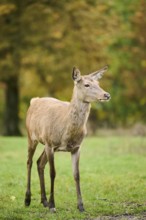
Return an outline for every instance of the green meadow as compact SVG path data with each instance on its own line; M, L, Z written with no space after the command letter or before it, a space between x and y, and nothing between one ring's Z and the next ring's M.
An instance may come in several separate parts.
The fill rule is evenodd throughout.
M0 137L0 220L48 220L95 219L103 219L103 215L107 219L111 217L124 216L120 219L129 219L125 216L134 216L141 217L146 210L146 137L137 137L121 136L119 137L87 137L82 144L80 164L81 187L85 209L85 213L80 213L76 208L76 193L74 181L72 174L71 157L69 153L55 153L56 174L57 172L55 183L55 199L57 212L54 214L50 213L49 208L44 208L40 202L40 190L36 164L37 159L43 150L43 146L39 145L34 156L32 172L32 201L30 207L24 207L24 198L26 187L26 171L27 149L27 138L7 137ZM49 195L50 182L48 165L47 164L45 171L46 186L47 194Z

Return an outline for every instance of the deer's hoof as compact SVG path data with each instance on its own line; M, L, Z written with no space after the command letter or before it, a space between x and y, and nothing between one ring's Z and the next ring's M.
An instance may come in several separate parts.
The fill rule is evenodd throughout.
M49 207L49 205L47 201L48 200L43 200L45 201L42 201L44 207Z
M30 198L26 198L25 201L25 206L29 206L31 202Z
M50 212L52 213L56 213L56 208L50 208Z
M84 212L85 210L82 204L80 205L78 205L77 209L78 208L80 212Z

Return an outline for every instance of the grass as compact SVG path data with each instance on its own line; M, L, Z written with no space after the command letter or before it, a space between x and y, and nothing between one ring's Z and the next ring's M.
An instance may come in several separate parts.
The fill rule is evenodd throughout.
M56 214L51 214L48 209L43 207L40 203L40 191L37 171L35 162L43 149L43 146L39 146L34 157L34 162L32 172L32 202L29 208L24 207L24 198L26 187L26 174L27 142L26 138L18 138L0 137L0 219L5 220L49 220L94 219L100 216L133 215L139 215L145 211L146 211L146 138L138 137L100 137L86 138L82 145L80 165L81 181L81 186L84 204L86 210L84 213L80 213L76 208L76 194L74 181L72 175L71 162L70 153L56 153L55 156L56 169L57 173L55 184L55 196L57 212ZM49 194L49 170L47 165L45 170L47 194Z

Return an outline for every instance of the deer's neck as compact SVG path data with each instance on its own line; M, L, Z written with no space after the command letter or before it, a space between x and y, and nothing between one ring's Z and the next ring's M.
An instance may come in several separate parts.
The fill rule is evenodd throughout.
M73 125L79 128L80 127L84 126L86 124L90 111L90 103L88 103L81 101L78 97L76 92L74 91L71 102L70 103L70 118L72 122Z

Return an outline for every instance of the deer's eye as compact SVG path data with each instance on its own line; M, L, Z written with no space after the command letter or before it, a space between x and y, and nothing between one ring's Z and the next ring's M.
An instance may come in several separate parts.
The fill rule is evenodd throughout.
M90 85L88 84L83 85L86 87L90 87Z

